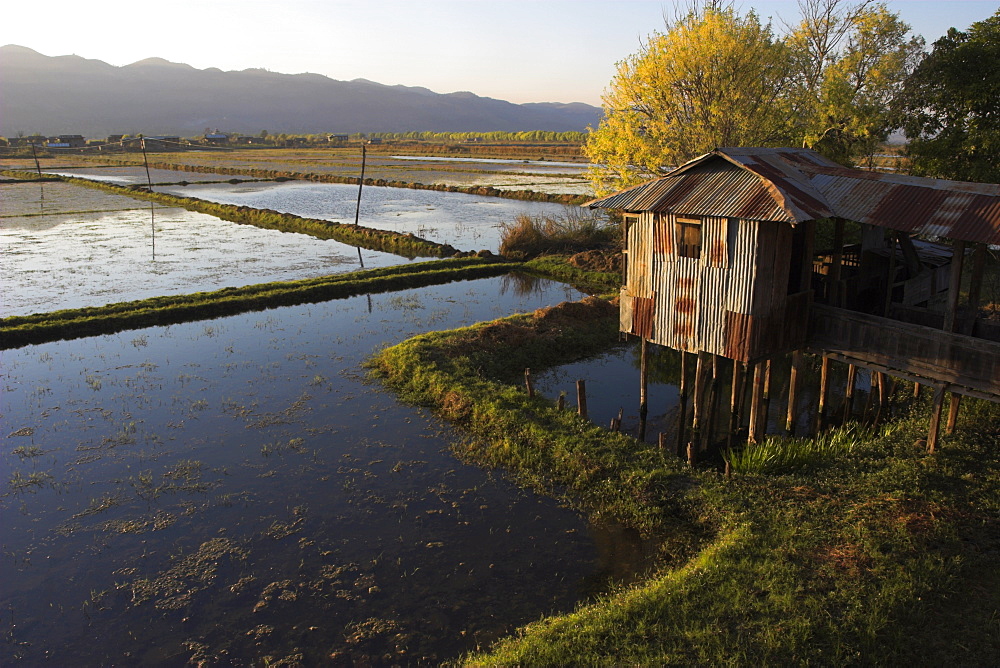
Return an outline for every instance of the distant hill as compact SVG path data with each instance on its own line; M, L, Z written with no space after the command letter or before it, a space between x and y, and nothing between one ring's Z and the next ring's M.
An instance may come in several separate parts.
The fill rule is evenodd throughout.
M272 133L451 131L574 131L598 124L601 109L582 103L543 103L517 104L464 92L440 94L421 87L389 86L362 79L340 81L316 74L282 74L259 69L226 72L213 68L203 70L153 57L121 67L74 55L49 57L19 45L0 46L0 135L33 134L80 134L89 137L138 132L187 136L199 135L207 127L253 135L265 129Z

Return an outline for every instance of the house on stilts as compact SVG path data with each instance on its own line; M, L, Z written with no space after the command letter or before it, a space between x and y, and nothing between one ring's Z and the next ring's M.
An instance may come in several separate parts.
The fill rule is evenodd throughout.
M869 369L884 403L891 376L935 389L928 448L934 450L946 392L952 394L947 428L953 428L961 395L1000 401L1000 323L978 317L985 255L1000 243L1000 185L957 182L845 168L806 148L720 148L685 164L665 176L584 204L622 212L625 241L624 279L620 297L621 331L640 337L644 353L648 342L699 355L699 366L716 368L720 357L733 361L733 413L737 405L737 385L751 386L750 439L759 439L764 430L758 404L773 358L793 352L788 414L791 427L803 351L823 357L818 412L827 411L830 361L849 364L847 397L852 396L856 368ZM958 303L964 275L967 281L967 303ZM639 420L645 417L645 370ZM700 402L697 392L693 398L696 420ZM747 384L749 370L756 380Z

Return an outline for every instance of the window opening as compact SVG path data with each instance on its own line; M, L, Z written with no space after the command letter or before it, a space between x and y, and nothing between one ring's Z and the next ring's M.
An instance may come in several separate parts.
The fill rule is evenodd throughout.
M676 239L678 256L690 258L699 259L701 255L702 237L702 226L700 220L692 219L684 219L678 218L676 224Z

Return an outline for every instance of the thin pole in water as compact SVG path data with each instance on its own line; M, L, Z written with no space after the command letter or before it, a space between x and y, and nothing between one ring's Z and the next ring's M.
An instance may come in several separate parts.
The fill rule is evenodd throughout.
M143 135L139 133L140 145L143 155L148 187L149 190L152 194L152 187L146 151L145 142ZM152 247L152 260L155 260L155 223L154 204L151 200L151 225Z
M356 210L355 223L356 227L358 225L361 200L365 171L366 161L366 149L364 143L362 143L362 158L361 173L359 181L359 187ZM359 263L363 269L364 267L360 246L358 246Z
M35 144L31 142L30 146L31 145L34 161L36 165L36 170L40 178L42 176L39 163L37 156Z

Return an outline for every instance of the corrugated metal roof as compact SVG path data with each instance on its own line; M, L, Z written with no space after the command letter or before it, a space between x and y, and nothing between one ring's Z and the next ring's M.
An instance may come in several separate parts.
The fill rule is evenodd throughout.
M664 177L589 202L583 206L638 211L669 211L683 215L712 215L795 223L834 216L900 231L991 244L1000 244L1000 185L961 182L864 171L842 167L811 150L788 148L720 148L683 165Z

